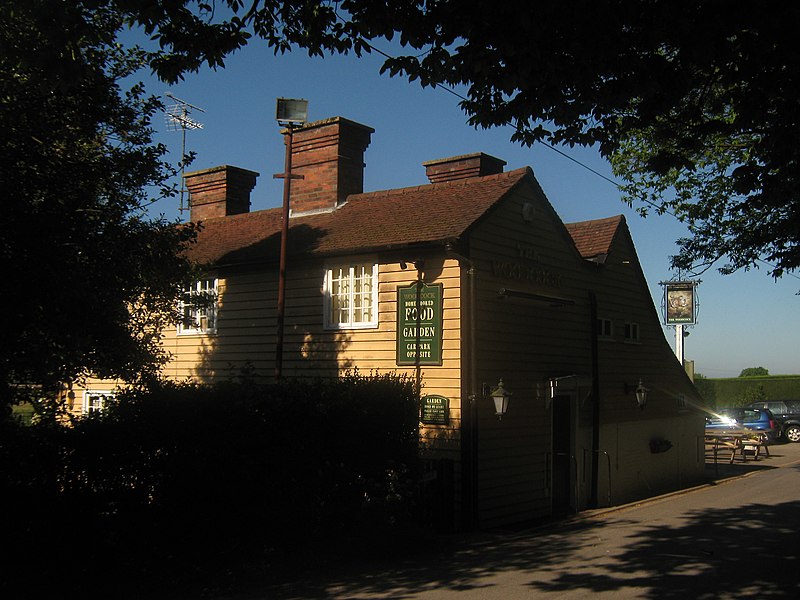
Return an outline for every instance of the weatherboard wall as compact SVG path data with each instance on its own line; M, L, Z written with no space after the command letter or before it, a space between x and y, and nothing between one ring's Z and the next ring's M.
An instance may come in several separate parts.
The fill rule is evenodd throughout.
M469 241L470 253L477 267L478 315L477 348L480 379L494 387L500 378L512 395L507 415L500 420L495 416L491 399L485 399L480 406L479 433L479 508L481 526L488 527L546 516L552 513L551 483L553 454L552 411L547 402L545 384L548 378L577 373L588 374L590 370L589 313L582 261L563 226L537 186L527 184L517 188L471 233ZM501 288L524 294L558 297L568 301L563 306L527 298L500 297ZM581 436L577 419L572 436Z
M598 316L613 323L612 335L599 337L598 348L601 411L600 456L600 498L607 502L609 489L613 504L641 498L657 492L678 489L702 480L704 470L703 441L703 403L668 343L627 227L619 230L604 265L592 276L592 286L596 295ZM648 390L647 404L643 410L637 407L634 390L640 380ZM640 333L637 340L625 339L625 323L635 323ZM651 452L651 442L665 439L671 446L666 452Z
M287 270L282 374L287 377L305 377L334 376L356 368L361 374L394 372L416 378L415 366L397 366L397 288L417 281L417 272L412 265L402 270L399 259L388 262L376 256L358 256L330 260L331 265L343 261L379 260L378 293L378 328L326 330L323 325L323 285L325 262L316 261L293 264ZM248 374L267 380L273 377L275 365L277 285L275 269L252 267L219 268L219 303L217 332L209 335L180 335L174 330L168 332L163 343L174 356L164 371L170 378L212 381ZM461 315L460 270L457 261L431 255L425 260L424 282L443 284L442 366L428 365L420 367L422 393L442 395L450 400L450 424L422 428L423 446L435 448L457 461L461 399Z
M591 303L596 302L598 316L614 321L614 335L597 341L600 438L597 479L598 502L601 506L648 496L655 491L673 490L701 480L703 471L701 445L703 420L696 391L668 346L625 224L621 224L604 265L593 263L580 256L565 228L537 185L518 186L470 235L469 249L477 268L478 309L477 356L480 380L492 386L501 378L512 395L507 415L500 421L494 414L491 399L484 399L480 407L479 434L478 501L481 525L489 527L549 514L560 509L553 488L555 454L553 425L554 407L548 396L548 379L560 378L559 394L553 402L569 402L569 507L587 508L592 493L592 433L594 404L591 399L593 370L592 341L594 316ZM646 409L638 409L632 390L640 377L651 391ZM624 332L625 322L638 324L641 339L626 342ZM651 452L651 440L668 440L672 446L667 452ZM500 289L512 290L526 297L501 298Z

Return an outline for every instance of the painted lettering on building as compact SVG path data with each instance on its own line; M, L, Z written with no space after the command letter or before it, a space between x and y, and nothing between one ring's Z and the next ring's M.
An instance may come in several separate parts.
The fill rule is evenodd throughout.
M538 265L530 265L517 262L507 261L492 261L492 271L493 275L500 278L528 282L536 285L556 288L560 288L562 284L562 275L554 273L545 268Z
M419 282L405 286L398 286L397 291L397 352L396 361L398 365L442 365L442 305L443 284L427 284Z
M449 398L438 395L427 395L420 398L420 420L425 424L436 424L445 425L449 423Z

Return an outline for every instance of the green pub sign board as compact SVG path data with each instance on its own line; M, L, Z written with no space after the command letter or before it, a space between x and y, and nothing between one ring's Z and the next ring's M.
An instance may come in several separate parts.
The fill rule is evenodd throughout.
M429 395L421 397L421 421L426 424L440 424L445 425L449 423L449 399L439 395Z
M443 285L418 282L405 286L398 286L397 291L397 352L396 361L398 365L442 365L442 307Z

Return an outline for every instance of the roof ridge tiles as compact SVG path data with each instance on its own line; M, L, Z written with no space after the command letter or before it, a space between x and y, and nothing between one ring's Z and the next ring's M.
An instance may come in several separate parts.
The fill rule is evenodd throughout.
M586 226L594 224L606 224L614 222L621 222L626 220L623 214L618 214L612 216L595 219L592 219L565 223L565 226L570 227Z
M365 248L398 247L413 244L426 244L459 238L484 216L491 207L524 180L532 171L526 168L486 176L349 195L345 203L332 212L297 215L291 219L290 250L293 254L321 255L351 252ZM281 208L273 208L220 218L209 219L190 253L196 260L229 263L259 259L264 260L277 255L280 235ZM423 220L412 224L408 218L409 211L416 211L427 216Z
M408 193L414 193L432 190L440 190L450 188L461 188L481 183L505 179L510 179L523 176L530 171L529 167L524 167L495 174L449 181L423 184L383 190L378 190L356 194L352 194L349 198L367 199L381 197L386 197L396 195L404 195Z

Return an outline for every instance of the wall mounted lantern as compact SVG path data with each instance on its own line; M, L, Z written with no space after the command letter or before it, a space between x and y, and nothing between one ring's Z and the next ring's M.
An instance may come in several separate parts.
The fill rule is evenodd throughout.
M639 379L638 383L635 387L626 383L625 384L625 390L626 396L632 389L635 395L637 404L640 409L644 409L646 404L649 391L649 389L644 386L641 379Z
M498 385L490 393L495 405L496 415L500 421L507 411L509 399L512 394L505 389L503 383L502 379L500 379Z

